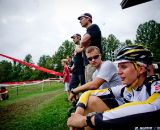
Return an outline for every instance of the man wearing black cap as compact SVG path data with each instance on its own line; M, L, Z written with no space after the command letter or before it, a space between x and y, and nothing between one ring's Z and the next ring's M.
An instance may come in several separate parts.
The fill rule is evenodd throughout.
M74 52L73 63L74 61L73 66L72 68L71 66L72 77L71 75L71 80L69 86L70 90L77 87L80 83L82 85L85 84L85 75L84 70L85 72L85 67L83 63L82 52L76 53L78 52ZM76 45L77 48L80 44L81 36L81 35L77 33L78 34L75 34L72 36L71 37Z
M100 50L101 54L102 54L101 37L101 31L97 24L92 24L92 15L88 13L85 13L81 15L78 18L79 21L80 19L80 23L82 27L86 28L86 32L82 38L80 42L80 44L81 48L77 48L76 51L79 52L83 50L84 52L85 50L88 46L97 46ZM95 70L95 68L90 66L85 55L85 53L83 53L83 57L85 62L86 67L85 68L85 72L86 82L91 81L92 77L91 79L93 73Z
M85 33L81 41L81 46L84 47L93 46L97 46L100 50L102 54L101 39L101 31L99 27L97 26L99 25L93 24L92 23L92 15L88 13L85 13L78 17L78 21L79 19L80 21L81 26L87 29L86 31L86 35Z

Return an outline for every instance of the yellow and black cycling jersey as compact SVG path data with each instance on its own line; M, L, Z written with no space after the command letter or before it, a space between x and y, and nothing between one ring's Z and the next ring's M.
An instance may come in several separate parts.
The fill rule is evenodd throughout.
M131 123L132 124L143 124L143 121L138 121L138 123L135 120L141 119L141 117L146 117L144 116L149 115L145 118L150 117L151 117L155 114L151 113L160 110L160 82L157 78L157 80L152 79L154 80L148 80L144 82L144 84L136 89L131 88L124 85L121 85L107 89L97 90L90 90L82 94L77 105L84 108L87 107L87 103L89 98L89 96L97 96L103 100L105 103L105 100L109 100L112 102L109 104L115 104L116 101L117 105L113 106L108 106L112 109L102 112L104 113L99 113L95 114L95 125L98 126L108 126L116 124L122 124L125 122Z

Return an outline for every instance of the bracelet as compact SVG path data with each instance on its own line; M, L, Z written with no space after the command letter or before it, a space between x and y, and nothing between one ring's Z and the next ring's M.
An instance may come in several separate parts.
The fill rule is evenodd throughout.
M92 128L96 127L92 124L91 117L93 116L86 116L86 120L87 126L91 127Z

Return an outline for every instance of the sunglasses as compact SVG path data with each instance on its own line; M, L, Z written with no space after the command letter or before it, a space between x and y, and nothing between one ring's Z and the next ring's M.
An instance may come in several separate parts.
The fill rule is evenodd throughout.
M87 58L89 60L87 61L92 61L94 58L94 60L98 59L100 55L95 55L95 56Z

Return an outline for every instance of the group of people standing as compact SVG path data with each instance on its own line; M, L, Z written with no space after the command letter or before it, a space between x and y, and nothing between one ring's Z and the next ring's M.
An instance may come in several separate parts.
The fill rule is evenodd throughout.
M68 119L67 124L70 130L80 130L82 129L87 130L100 129L98 130L106 129L110 129L122 127L128 129L132 129L136 127L143 126L158 126L160 123L160 121L156 121L155 119L160 112L160 81L155 75L149 74L149 69L152 64L153 57L151 52L142 46L138 45L132 45L123 47L117 52L116 57L116 62L114 63L110 61L102 61L101 57L102 53L101 38L101 33L100 29L97 24L92 24L92 15L88 13L84 13L77 18L80 22L81 26L86 28L86 32L81 38L81 35L77 33L72 36L71 37L76 45L75 52L74 50L73 64L70 69L72 73L68 89L69 90L68 97L70 101L74 100L78 94L82 92L76 106L76 111ZM80 87L78 85L81 83ZM65 72L64 77L65 79Z
M80 84L81 84L81 86L90 81L92 81L92 75L96 68L90 64L86 56L85 51L89 46L97 46L101 54L102 50L101 41L102 36L101 35L101 31L97 24L92 24L92 15L89 13L84 13L78 17L78 21L79 20L82 27L86 28L86 32L83 36L83 37L78 33L76 33L73 35L71 37L76 46L73 55L73 64L74 65L70 66L71 76L70 83L68 85L68 90L70 91L75 88ZM64 73L65 74L67 72L63 71ZM65 76L64 75L64 80L65 78ZM62 61L63 62L64 58ZM70 101L70 98L69 99Z

